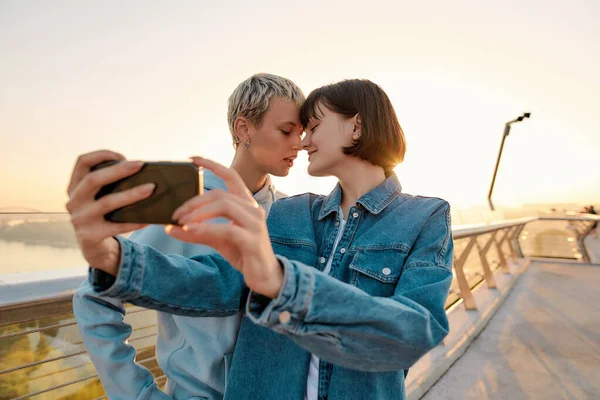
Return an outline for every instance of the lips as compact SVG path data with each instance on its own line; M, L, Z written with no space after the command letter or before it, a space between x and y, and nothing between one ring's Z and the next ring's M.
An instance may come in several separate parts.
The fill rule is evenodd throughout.
M293 163L297 156L293 156L289 157L282 159L287 163L290 168L293 166Z
M312 150L314 151L310 151L308 152L308 156L309 162L311 157L311 156L318 151L316 150Z

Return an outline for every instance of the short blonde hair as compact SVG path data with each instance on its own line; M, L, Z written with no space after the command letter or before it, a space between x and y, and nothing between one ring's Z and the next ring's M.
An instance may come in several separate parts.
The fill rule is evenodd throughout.
M252 76L239 84L228 99L228 121L234 147L241 142L235 131L235 120L240 116L247 119L256 126L260 125L263 115L268 109L271 97L279 97L296 102L300 108L305 100L305 96L300 88L290 80L279 76L265 73L259 73Z

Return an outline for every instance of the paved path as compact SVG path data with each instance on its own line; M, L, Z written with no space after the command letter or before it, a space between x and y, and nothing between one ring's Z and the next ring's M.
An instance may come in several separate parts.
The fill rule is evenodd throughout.
M501 399L600 399L600 266L532 262L503 305L480 335L463 355L423 398L424 400Z

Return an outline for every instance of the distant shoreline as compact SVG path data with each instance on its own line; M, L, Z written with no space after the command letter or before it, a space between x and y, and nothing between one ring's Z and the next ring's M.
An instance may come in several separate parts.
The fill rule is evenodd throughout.
M34 246L37 245L42 245L55 248L64 249L77 249L77 243L58 242L40 239L27 239L23 240L21 239L1 238L0 241L11 243L21 243L27 246L28 245Z

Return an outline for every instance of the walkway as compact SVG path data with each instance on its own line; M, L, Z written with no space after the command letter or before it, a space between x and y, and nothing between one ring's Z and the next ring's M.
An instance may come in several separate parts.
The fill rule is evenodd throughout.
M432 388L422 399L428 400L457 399L600 399L600 266L560 263L532 262L503 305L480 335L471 345L466 352Z

